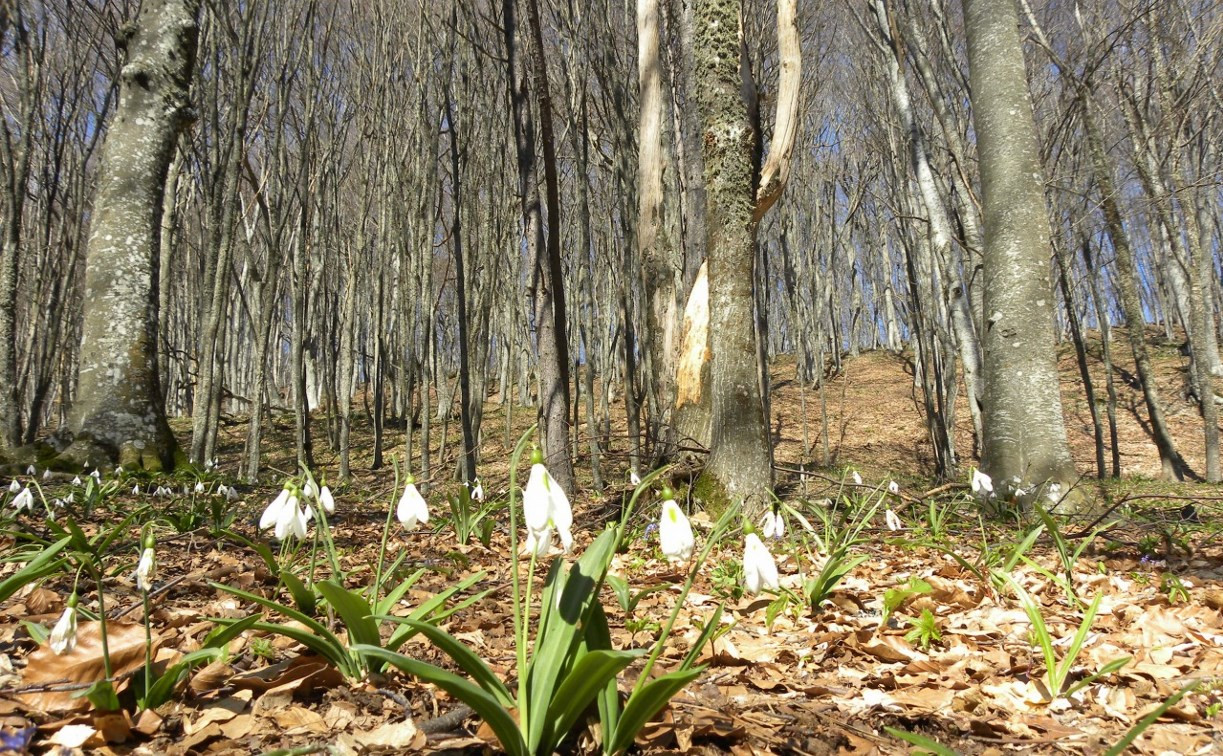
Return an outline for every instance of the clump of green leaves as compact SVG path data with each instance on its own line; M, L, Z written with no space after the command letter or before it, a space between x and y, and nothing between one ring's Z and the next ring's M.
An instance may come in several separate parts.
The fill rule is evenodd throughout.
M927 581L912 575L905 585L888 589L884 592L881 625L886 626L891 615L909 599L918 595L925 595L932 592L932 587Z
M907 619L906 622L911 628L904 637L908 642L918 644L924 652L928 650L932 642L941 641L941 632L937 618L930 609L926 608L922 612L920 616L914 619Z

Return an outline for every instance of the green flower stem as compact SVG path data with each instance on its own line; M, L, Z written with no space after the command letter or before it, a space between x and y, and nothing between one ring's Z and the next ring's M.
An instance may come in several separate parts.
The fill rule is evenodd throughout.
M150 611L150 599L148 591L142 591L142 596L144 616L143 616L146 640L145 656L144 699L146 708L149 697L153 672L152 647L152 641Z
M524 607L521 613L521 587L518 572L519 558L517 528L517 468L527 443L536 431L538 425L532 425L520 438L515 447L511 457L509 489L510 540L512 560L511 573L513 602L514 632L516 644L518 687L518 698L520 706L525 710L520 712L520 726L525 733L526 680L528 669L525 637L527 617L530 607Z
M652 668L665 646L665 639L668 638L695 580L713 547L727 530L733 517L738 509L736 505L726 510L715 525L695 562L690 570L680 595L673 608L666 624L659 635L659 641L655 644L635 685L632 694L636 694L649 681Z
M387 544L392 521L397 506L393 503L388 508L380 545L374 583L372 587L372 599L370 603L372 607L377 608L379 601L379 596L382 585L382 575ZM394 487L392 491L392 502L395 502L394 495L399 489L399 470L397 462L394 466Z
M108 681L113 679L113 672L109 652L107 622L104 593L102 574L97 570L96 565L91 564L89 568L97 587L99 607L100 636L102 648L105 675Z

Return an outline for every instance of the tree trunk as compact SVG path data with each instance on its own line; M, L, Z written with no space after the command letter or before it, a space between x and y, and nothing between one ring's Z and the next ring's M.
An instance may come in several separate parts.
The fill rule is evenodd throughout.
M984 305L986 316L984 344L984 437L982 467L995 480L995 489L1024 500L1048 484L1057 484L1067 491L1077 478L1068 447L1062 413L1053 324L1053 293L1049 279L1049 229L1033 115L1018 27L1018 10L1013 0L963 0L971 80L971 103L980 159L985 235L984 266Z
M104 146L86 261L84 311L77 396L68 422L75 441L62 455L70 461L98 465L108 458L124 466L160 470L173 466L181 453L166 420L157 367L158 281L161 219L167 173L180 130L186 125L189 111L188 97L198 34L198 0L146 0L125 43L127 55L119 79L120 100Z
M758 378L753 298L756 218L753 180L756 140L746 103L741 96L740 45L741 0L703 0L696 9L698 104L702 115L707 205L707 243L709 266L709 338L712 354L712 450L698 485L697 495L715 507L737 498L761 502L772 485L771 451Z

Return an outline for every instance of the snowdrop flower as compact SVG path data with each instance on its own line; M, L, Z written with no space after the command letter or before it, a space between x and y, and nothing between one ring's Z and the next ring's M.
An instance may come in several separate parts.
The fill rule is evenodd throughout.
M101 477L100 470L95 469L88 474L96 480L94 481L100 481Z
M132 491L132 495L137 497L140 493L140 488L138 484L133 487Z
M885 511L885 521L889 530L896 531L903 528L903 524L898 516L888 507Z
M993 493L993 486L991 477L975 468L973 470L971 485L973 494L977 496L987 496Z
M62 502L63 505L73 504L75 500L75 492L70 492L67 497L64 498Z
M147 593L151 591L156 575L156 567L155 544L153 536L149 533L144 542L144 546L135 573L135 579L138 590Z
M429 519L427 503L414 484L414 477L409 474L404 491L398 503L397 510L397 517L407 530L415 530L419 524L426 524Z
M28 487L24 487L11 502L17 512L24 510L32 511L34 502L32 493Z
M765 539L779 539L784 535L785 529L785 525L784 520L780 513L771 509L765 513L762 523L762 532Z
M69 597L65 610L52 630L49 640L49 644L53 653L59 656L70 652L75 648L77 637L77 596L75 592Z
M274 531L275 537L280 540L284 540L290 535L303 540L306 536L306 527L311 515L309 508L303 511L299 504L299 497L295 494L291 494L281 512Z
M205 493L206 489L204 483L198 480L194 487L194 493L199 494Z
M303 487L303 494L306 499L311 500L318 500L320 492L317 484L313 479L308 477Z
M863 480L860 474L856 471L852 471L851 477L855 485L863 485Z
M50 480L52 476L50 469L45 469L41 477L45 481Z
M21 489L20 483L15 479L13 479L9 487L9 491L14 494L19 493Z
M485 495L481 480L477 478L471 493L471 499L478 502L483 503L485 500Z
M632 470L630 470L630 477L629 475L630 484L634 487L640 486L641 481L640 477L635 469Z
M32 476L36 475L37 473L36 467L32 464L27 467L26 472L27 475Z
M82 484L81 478L79 476L75 476L72 482L73 487L74 486L81 486Z
M552 529L557 531L564 551L568 553L572 546L572 512L569 500L561 487L550 475L544 466L542 453L537 448L532 455L532 465L529 480L523 491L523 510L525 524L530 534L535 535L537 541L549 542Z
M295 491L289 488L284 488L276 498L264 511L260 519L259 528L264 529L274 526L274 535L279 540L283 540L290 535L300 538L305 538L308 518L299 506L299 500Z
M777 591L779 587L778 573L775 561L768 549L754 532L748 532L745 537L745 543L743 559L744 585L747 591L753 595L758 594L764 589Z
M328 514L334 514L335 510L335 502L330 487L324 484L318 492L318 500L324 511Z
M235 487L231 486L226 488L227 489L224 495L227 501L232 502L239 500L239 495Z
M889 493L895 495L899 495L899 485L894 481L889 481L888 488Z
M695 539L690 522L676 502L670 489L664 489L661 514L658 529L661 551L669 562L680 562L688 560L694 551Z

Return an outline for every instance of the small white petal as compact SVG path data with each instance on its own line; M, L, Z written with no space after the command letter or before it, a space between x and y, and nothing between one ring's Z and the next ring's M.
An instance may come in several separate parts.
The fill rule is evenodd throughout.
M757 594L766 589L775 591L779 589L779 578L775 561L771 553L755 533L749 533L745 538L745 543L743 560L744 582L746 590L753 595Z
M863 480L861 476L857 471L852 471L851 475L853 482L857 485L863 485Z
M675 501L670 498L663 501L659 525L659 535L661 551L669 562L680 562L688 560L694 551L695 539L689 520Z
M145 548L142 553L137 566L135 574L137 589L146 593L151 591L156 575L156 560L155 553L153 548Z
M397 518L407 530L415 530L419 524L427 523L429 518L427 504L414 483L408 483L399 501L397 508Z
M630 470L630 481L631 485L635 487L640 485L641 479L636 471L637 470Z
M75 648L77 637L77 611L73 606L68 606L57 622L52 631L49 640L49 644L54 654L61 655L71 652Z
M334 514L335 510L335 503L334 498L328 486L324 485L319 492L319 501L324 510L328 514Z
M35 466L31 464L27 467L26 474L32 476L36 475L37 471Z
M81 477L77 476L73 478L72 485L74 486L78 486L82 485Z
M888 485L888 491L892 494L899 494L899 485L894 481L890 481Z
M972 476L971 486L974 495L981 496L985 496L993 493L993 486L991 477L983 472L974 468Z
M885 521L889 530L894 531L902 529L903 525L899 517L889 508L885 512Z
M259 524L259 530L267 529L278 523L281 517L281 510L288 501L290 496L290 491L287 489L283 489L268 507L263 511ZM277 534L277 538L282 537Z
M21 489L21 485L15 478L10 484L9 489L10 493L17 494Z

